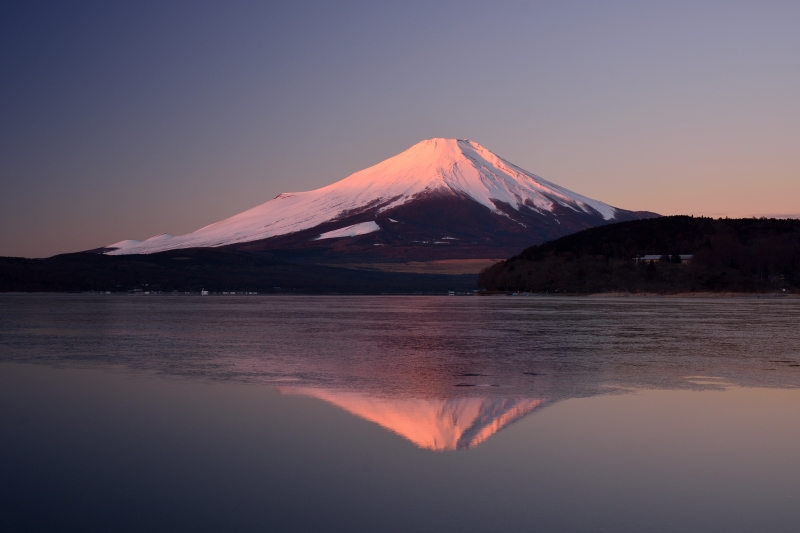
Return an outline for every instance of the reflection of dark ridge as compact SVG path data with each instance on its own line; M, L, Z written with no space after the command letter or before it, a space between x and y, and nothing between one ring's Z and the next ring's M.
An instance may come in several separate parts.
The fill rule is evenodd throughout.
M484 404L480 415L473 425L462 435L458 442L457 448L469 448L481 443L485 438L481 433L487 433L490 426L506 415L503 425L504 428L514 423L526 416L550 404L552 402L543 402L538 405L532 411L528 410L523 410L517 413L511 413L511 411L516 405L517 401L513 399L495 399Z

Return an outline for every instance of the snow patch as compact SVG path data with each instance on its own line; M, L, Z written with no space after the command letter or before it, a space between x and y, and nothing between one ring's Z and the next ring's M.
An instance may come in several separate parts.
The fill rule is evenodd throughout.
M315 240L320 240L334 238L350 237L359 235L368 234L380 230L378 224L372 221L352 225L342 228L324 233L318 236Z
M141 243L142 241L130 239L128 240L124 240L107 246L104 248L123 250L131 248Z

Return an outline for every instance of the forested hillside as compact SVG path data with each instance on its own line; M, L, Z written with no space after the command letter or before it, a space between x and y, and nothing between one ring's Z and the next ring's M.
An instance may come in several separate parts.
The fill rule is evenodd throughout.
M541 245L530 247L518 255L494 265L482 273L479 279L479 286L494 291L514 291L588 293L613 291L642 292L725 291L746 292L793 292L800 289L800 219L719 219L673 216L613 224L585 230ZM665 260L654 263L635 262L634 257L647 254L665 256ZM692 260L686 264L677 262L676 254L693 254Z

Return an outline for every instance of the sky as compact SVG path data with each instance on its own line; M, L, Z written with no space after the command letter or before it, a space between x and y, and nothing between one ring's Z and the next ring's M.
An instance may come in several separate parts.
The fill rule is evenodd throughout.
M38 257L95 248L128 238L143 239L161 233L184 234L265 202L280 193L316 189L393 156L425 138L468 138L524 169L574 191L624 209L712 216L800 216L800 2L604 2L536 1L259 2L46 2L5 0L0 11L0 255Z

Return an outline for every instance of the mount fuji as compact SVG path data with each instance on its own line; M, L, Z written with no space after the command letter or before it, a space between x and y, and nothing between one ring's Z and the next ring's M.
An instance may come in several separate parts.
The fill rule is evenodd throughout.
M109 255L146 254L188 248L220 247L258 253L290 253L330 263L354 261L429 261L441 259L503 258L519 252L523 248L591 227L620 221L657 217L654 213L620 209L576 193L541 178L514 165L473 141L437 138L423 141L395 156L325 187L312 191L281 194L269 201L232 217L180 236L162 234L143 241L125 240L96 250Z

